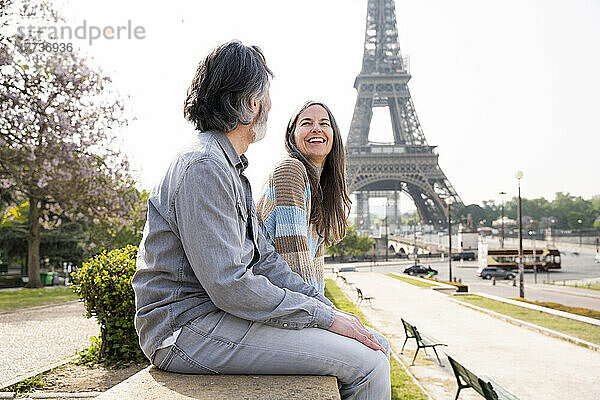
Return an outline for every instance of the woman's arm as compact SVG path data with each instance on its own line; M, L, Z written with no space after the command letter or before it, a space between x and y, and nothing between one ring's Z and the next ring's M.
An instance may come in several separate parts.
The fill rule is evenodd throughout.
M317 277L309 244L309 236L308 229L310 217L310 185L304 165L298 160L290 158L279 163L269 177L268 185L257 206L258 210L259 222L264 235L288 264L292 270L300 275L304 280L313 285L317 284Z

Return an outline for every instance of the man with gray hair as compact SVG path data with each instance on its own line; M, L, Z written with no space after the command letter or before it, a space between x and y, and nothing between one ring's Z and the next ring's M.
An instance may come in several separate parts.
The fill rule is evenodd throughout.
M132 280L136 301L135 324L143 351L153 364L166 371L202 374L292 374L337 376L343 399L390 399L389 359L389 346L385 338L376 339L354 315L336 309L328 299L294 273L261 234L256 216L250 184L243 172L249 163L243 154L250 144L264 138L270 105L269 79L272 75L259 48L232 41L216 47L199 65L184 104L184 114L199 132L194 142L178 154L149 198L147 220L139 250L137 270Z

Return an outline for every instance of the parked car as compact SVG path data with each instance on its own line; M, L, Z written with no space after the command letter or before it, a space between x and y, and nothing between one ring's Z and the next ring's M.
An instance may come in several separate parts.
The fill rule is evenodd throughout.
M477 274L481 277L488 280L494 278L510 279L508 280L514 279L516 275L513 271L506 270L502 268L496 267L485 267Z
M474 252L462 252L458 253L453 253L452 256L452 261L458 261L463 260L470 261L475 260L476 257Z
M427 275L433 276L438 274L437 270L431 268L430 266L426 267L422 265L417 264L404 269L404 271L403 272L412 276L416 276Z

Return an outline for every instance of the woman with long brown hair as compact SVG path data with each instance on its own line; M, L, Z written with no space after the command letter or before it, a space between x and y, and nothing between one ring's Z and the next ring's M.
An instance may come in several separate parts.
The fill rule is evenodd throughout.
M264 235L273 245L275 249L285 260L293 271L298 273L305 281L324 293L324 245L330 245L343 239L346 233L347 221L351 203L347 192L345 168L345 154L339 128L329 108L321 102L308 101L293 114L287 126L285 137L285 147L289 156L277 164L268 179L266 187L258 203L258 220ZM377 339L389 361L390 353L389 341L383 335L369 327L364 327ZM343 311L360 321L358 317Z
M293 270L322 293L324 289L324 278L323 273L324 255L323 248L341 240L346 234L347 219L351 203L347 191L345 169L345 155L340 130L329 108L321 102L308 101L290 118L285 135L285 146L289 156L277 164L269 176L266 188L258 204L258 217L263 233Z

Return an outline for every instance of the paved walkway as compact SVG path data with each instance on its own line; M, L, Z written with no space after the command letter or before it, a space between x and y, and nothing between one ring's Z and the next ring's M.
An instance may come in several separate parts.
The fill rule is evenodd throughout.
M352 272L343 274L362 289L365 295L374 296L373 307L363 303L360 308L375 327L387 334L395 351L399 353L405 338L401 318L408 320L417 326L419 330L440 340L450 346L441 348L441 354L446 351L470 369L493 377L523 400L548 400L570 398L579 400L600 398L600 353L524 328L513 325L483 313L456 304L451 297L425 288L420 288L377 273L365 272ZM409 368L434 399L453 398L456 391L456 383L447 359L442 358L445 368L439 367L432 352L428 350L430 358L423 355L421 350L414 367ZM402 358L410 363L415 349L414 340L410 340ZM337 280L338 284L351 299L356 300L356 291ZM461 392L461 399L473 398L468 389Z
M84 306L80 303L75 301L68 303L0 313L0 386L31 371L56 362L73 355L77 352L89 347L90 343L89 337L99 335L99 329L95 319L87 319L83 316Z

